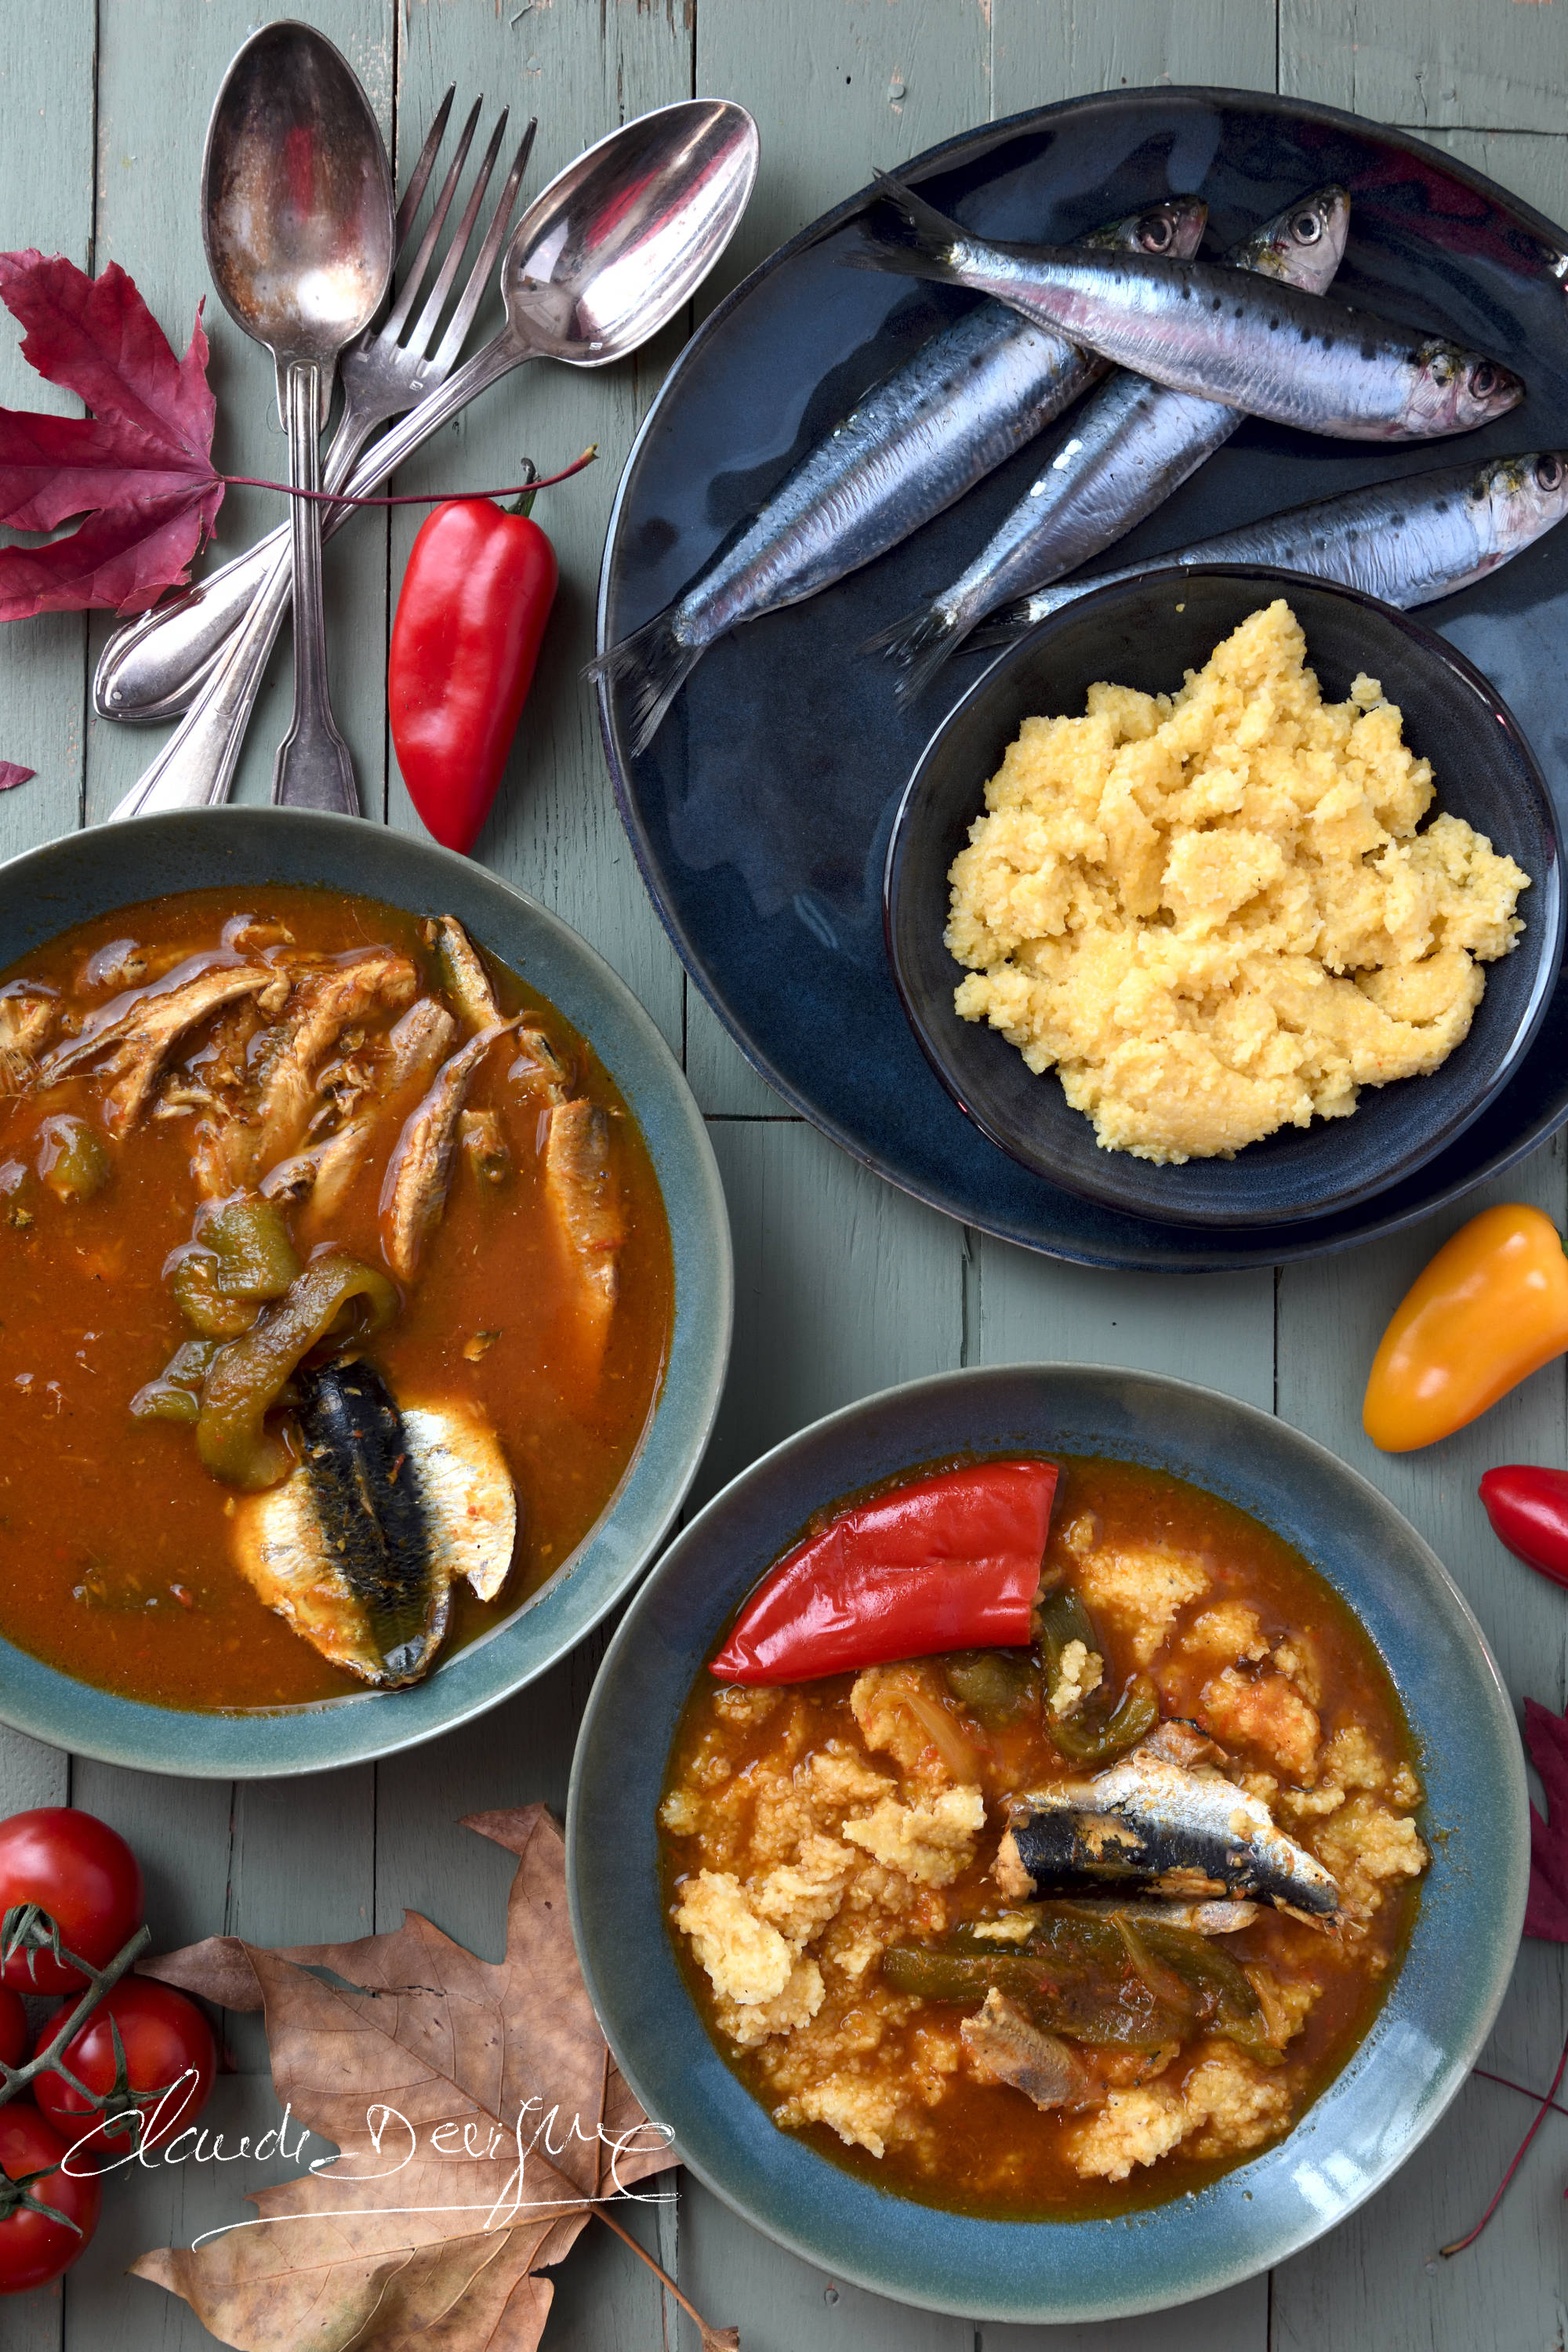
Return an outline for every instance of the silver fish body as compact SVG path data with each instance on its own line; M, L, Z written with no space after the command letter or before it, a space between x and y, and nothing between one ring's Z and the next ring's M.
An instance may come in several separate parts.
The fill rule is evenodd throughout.
M1040 589L976 632L974 645L1006 643L1067 604L1110 583L1136 579L1163 566L1262 564L1358 589L1404 610L1434 602L1489 575L1552 530L1568 514L1568 451L1546 450L1491 460L1480 467L1445 467L1320 500L1097 576L1068 580Z
M707 567L674 604L589 665L589 674L623 680L631 688L634 751L647 748L685 677L717 637L740 624L812 596L903 541L1024 446L1105 372L1106 363L1002 304L987 302L933 336L908 362L865 393L854 410L799 462L736 542ZM1186 253L1195 252L1207 214L1199 199L1179 198L1152 206L1095 233L1085 244Z
M238 1503L233 1538L237 1565L261 1598L328 1659L378 1688L405 1687L428 1672L449 1623L451 1585L462 1577L482 1599L493 1599L510 1567L516 1534L516 1497L499 1441L478 1410L460 1403L401 1410L372 1366L334 1364L300 1376L301 1461L282 1483Z
M962 575L924 606L870 638L866 650L880 650L905 668L895 690L900 700L916 697L984 615L1008 600L1067 574L1104 550L1157 508L1238 429L1243 420L1239 410L1117 370L1064 429L1037 479ZM1226 264L1320 292L1331 282L1343 253L1349 221L1349 198L1332 184L1298 200L1233 248Z
M893 233L867 223L859 263L978 290L1155 382L1286 425L1341 437L1395 441L1461 433L1508 412L1523 397L1523 383L1501 362L1438 337L1415 335L1289 285L1258 285L1222 266L1131 253L1110 255L996 243L973 236L884 173L881 184L903 220Z
M1005 1893L1042 1895L1127 1887L1167 1892L1190 1900L1208 1894L1238 1895L1330 1921L1339 1913L1339 1889L1330 1872L1276 1826L1267 1806L1214 1770L1191 1770L1144 1747L1088 1780L1070 1781L1015 1800L993 1872Z

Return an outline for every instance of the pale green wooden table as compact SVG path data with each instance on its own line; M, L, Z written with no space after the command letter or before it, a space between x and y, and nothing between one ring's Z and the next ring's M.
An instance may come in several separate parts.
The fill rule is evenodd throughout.
M633 366L586 380L535 370L475 407L401 478L405 488L514 480L524 455L557 463L596 437L605 462L540 509L562 551L562 594L510 781L482 854L587 934L633 985L679 1054L710 1122L735 1228L738 1314L731 1386L699 1496L814 1416L889 1382L947 1366L1053 1357L1140 1365L1199 1379L1277 1411L1370 1474L1429 1537L1471 1598L1515 1693L1563 1703L1568 1604L1496 1547L1473 1495L1479 1469L1500 1458L1568 1463L1563 1367L1542 1372L1467 1436L1404 1462L1376 1457L1358 1427L1363 1367L1390 1306L1459 1213L1345 1257L1235 1277L1119 1276L1060 1267L963 1230L869 1178L774 1100L689 986L645 895L615 811L588 695L581 684L604 520L630 436L680 340L673 331ZM984 119L1099 88L1184 80L1283 90L1413 128L1568 220L1568 0L296 0L351 57L405 167L446 84L541 118L531 190L619 120L693 92L738 98L760 121L763 167L754 204L710 299L869 172ZM658 2229L663 2258L711 2321L741 2323L746 2352L1561 2352L1568 2325L1568 2126L1550 2117L1503 2210L1477 2250L1447 2263L1434 2251L1476 2219L1530 2113L1511 2092L1476 2081L1388 2191L1295 2262L1215 2300L1122 2326L1045 2332L924 2315L860 2294L782 2253L693 2183ZM394 1924L408 1904L493 1958L500 1946L505 1857L450 1826L466 1811L563 1795L574 1724L598 1654L593 1643L553 1676L468 1729L389 1764L292 1785L185 1783L113 1770L0 1733L0 1811L70 1799L115 1822L146 1862L154 1935L164 1947L225 1929L271 1945L347 1937ZM0 242L128 268L178 343L206 286L195 212L200 148L210 101L229 55L264 14L251 0L8 0L0 16ZM104 627L65 616L11 626L0 641L0 752L40 772L0 803L5 855L105 815L159 740L91 719L85 688ZM181 2304L121 2273L132 2253L237 2215L241 2168L184 2168L112 2194L96 2242L59 2291L0 2305L5 2352L171 2352L211 2341ZM329 612L335 704L375 817L415 824L385 741L383 668L391 601L416 519L366 517L328 552ZM695 2332L609 2233L591 2228L560 2272L546 2345L612 2352L695 2346ZM209 302L222 464L271 477L284 468L283 441L265 422L268 365ZM1526 1946L1487 2063L1544 2085L1565 2032L1560 1954ZM238 2019L229 2037L243 2072L220 2084L214 2120L262 2117L269 2094L257 2021ZM249 739L241 796L263 799L288 706L287 639ZM1505 1189L1565 1221L1562 1140L1513 1173ZM232 492L221 521L226 553L280 511L265 493ZM0 320L0 402L50 404Z

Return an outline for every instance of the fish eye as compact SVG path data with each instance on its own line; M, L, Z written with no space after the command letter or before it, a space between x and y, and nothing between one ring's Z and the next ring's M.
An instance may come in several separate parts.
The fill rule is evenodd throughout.
M1289 224L1289 232L1299 244L1310 244L1319 241L1322 234L1322 225L1319 216L1311 211L1303 211L1293 217Z
M1560 488L1563 480L1564 471L1562 460L1555 454L1546 454L1537 458L1534 469L1536 483L1544 491L1553 491Z
M1470 389L1476 396L1485 398L1500 388L1500 370L1490 362L1483 359L1471 370Z
M1149 250L1163 251L1172 241L1173 233L1170 221L1165 216L1156 216L1149 222L1145 234L1144 242Z

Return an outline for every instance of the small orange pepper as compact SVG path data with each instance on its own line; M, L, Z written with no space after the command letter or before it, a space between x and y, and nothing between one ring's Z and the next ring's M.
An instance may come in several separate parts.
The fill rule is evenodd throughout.
M1568 1259L1557 1230L1542 1213L1528 1205L1509 1202L1483 1211L1455 1234L1435 1255L1395 1309L1374 1357L1363 1404L1363 1426L1381 1450L1395 1453L1415 1450L1447 1436L1476 1419L1521 1381L1568 1349Z

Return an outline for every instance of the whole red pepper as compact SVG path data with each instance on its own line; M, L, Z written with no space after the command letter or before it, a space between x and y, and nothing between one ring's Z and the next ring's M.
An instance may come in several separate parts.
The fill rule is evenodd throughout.
M420 817L438 843L464 853L473 846L492 803L527 697L559 579L552 541L528 512L531 493L509 510L484 498L454 499L435 508L416 537L404 579L391 639L388 687L391 731L402 773Z
M1568 1587L1568 1473L1541 1466L1519 1465L1496 1467L1483 1475L1479 1492L1498 1538L1517 1557L1552 1580Z
M722 1681L761 1685L812 1679L888 1662L963 1649L1027 1644L1058 1471L1039 1461L990 1462L922 1479L847 1512L788 1555L764 1580L746 1603L710 1670Z

